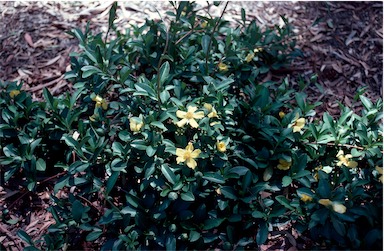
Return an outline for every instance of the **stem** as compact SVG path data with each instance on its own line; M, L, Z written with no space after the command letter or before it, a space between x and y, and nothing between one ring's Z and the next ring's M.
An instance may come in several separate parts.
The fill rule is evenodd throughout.
M305 144L317 144L331 146L343 147L350 148L354 148L360 150L365 150L365 148L363 147L347 144L342 144L338 143L340 144L330 142L326 143L310 142ZM384 152L382 151L381 151L382 153Z
M207 52L206 57L206 63L205 61L206 67L206 75L208 75L208 60L209 56L208 53L210 50L210 49L212 42L214 34L223 16L228 5L229 1L227 1L221 14L221 15L215 25L213 29L211 34L209 43Z
M196 23L194 27L180 38L180 39L176 41L175 45L179 44L181 41L193 32L195 28L198 28L196 27L200 24L198 23Z

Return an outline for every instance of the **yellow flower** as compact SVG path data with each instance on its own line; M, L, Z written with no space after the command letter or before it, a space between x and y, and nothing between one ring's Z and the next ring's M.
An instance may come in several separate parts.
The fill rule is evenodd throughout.
M342 204L338 202L332 202L332 206L333 210L334 211L338 213L343 214L346 212L346 207Z
M342 204L338 202L334 202L328 199L321 199L317 202L327 207L332 206L332 210L335 212L342 214L344 214L345 213L347 208Z
M309 202L313 200L314 199L310 196L306 194L302 194L300 199L304 202Z
M277 166L278 169L283 170L289 170L291 166L292 163L284 160L283 159L279 159L279 164Z
M226 146L225 142L221 141L218 141L216 144L216 146L218 150L218 151L223 152L227 151L226 150Z
M279 117L282 119L285 115L286 114L282 111L279 112Z
M250 53L246 56L245 60L248 64L251 60L252 62L253 57L254 59L255 54L254 53Z
M313 176L316 181L318 181L318 173L320 169L321 171L322 167L321 165L313 169L316 171L314 175Z
M211 104L207 103L205 103L204 105L204 109L205 107L208 111L208 112L212 111L213 106Z
M214 118L214 117L218 118L219 116L217 115L217 111L215 109L211 104L207 103L205 103L204 105L204 109L205 108L209 111L207 112L211 112L208 115L209 118Z
M176 159L177 163L178 164L182 162L186 162L186 164L189 168L194 169L196 168L197 164L197 163L195 160L199 155L201 152L202 151L198 149L194 150L194 148L191 142L189 142L185 149L179 148L176 149L176 153L177 157Z
M94 114L88 118L93 122L94 122L98 119L98 115L97 114Z
M383 168L378 166L376 166L375 169L379 174L381 174L381 177L380 175L379 180L383 183Z
M215 190L218 195L219 195L223 194L221 192L221 190L222 189L218 188Z
M141 128L142 128L144 124L142 120L141 119L136 117L131 117L129 121L130 121L130 130L134 132L139 132Z
M254 53L258 53L263 51L263 49L261 48L255 48L254 51Z
M344 151L342 150L340 150L336 156L339 160L337 164L337 166L341 166L344 165L351 168L356 168L358 164L356 161L350 160L348 160L352 158L352 156L353 155L349 154L344 155Z
M185 124L189 124L192 126L190 127L196 128L199 126L195 119L201 119L204 117L204 113L203 111L197 112L196 111L198 108L194 106L190 106L187 108L187 112L178 110L176 113L176 117L183 119L176 123L179 127L183 127Z
M9 94L12 99L21 93L20 92L19 90L12 90L12 92L11 90Z
M297 119L293 125L293 132L300 132L301 130L304 126L306 121L305 118L300 118L298 119Z
M209 22L205 21L201 23L201 27L204 28L206 28L208 23Z
M108 104L106 100L102 98L98 95L97 95L91 99L96 102L96 108L98 107L102 107L105 111L108 107Z
M227 71L228 70L228 66L225 64L221 62L218 64L218 67L221 72L222 71Z
M216 110L214 109L216 108L212 108L212 110L208 115L209 118L215 118L213 117L219 118L219 117Z
M320 204L326 206L328 206L332 204L332 201L328 199L321 199L317 202Z

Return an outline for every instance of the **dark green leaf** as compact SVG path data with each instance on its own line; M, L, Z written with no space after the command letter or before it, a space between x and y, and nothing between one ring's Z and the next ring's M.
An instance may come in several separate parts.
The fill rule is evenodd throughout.
M108 195L112 190L113 189L120 174L120 171L113 171L111 176L109 178L106 185L106 195Z
M168 250L176 250L176 239L174 235L172 234L173 235L168 235L166 239L166 243L165 243L167 251Z
M43 91L44 100L46 101L50 109L51 109L55 110L54 101L54 99L50 92L49 92L47 88L44 88Z
M290 204L287 198L282 195L278 195L280 196L276 196L276 200L282 205L287 208L291 210L295 210L294 209Z
M17 236L19 237L25 242L29 244L29 245L33 245L33 242L31 238L25 231L20 229L19 231L18 229Z
M364 96L360 95L359 97L362 103L366 110L368 110L368 111L372 109L373 105L371 101L367 98Z
M151 122L150 125L152 125L161 129L165 131L169 130L164 126L164 124L158 121L153 121L155 122Z
M157 148L153 148L152 146L148 146L146 149L146 153L149 157L153 157L155 154L157 150Z
M99 238L102 233L103 233L101 229L98 229L94 230L87 235L86 237L86 241L90 242L93 241L94 241Z
M235 200L237 199L236 192L233 187L228 186L224 186L220 188L220 190L223 196L227 198Z
M224 184L225 182L224 177L216 173L210 172L204 173L204 175L205 176L201 177L212 182L214 182L220 184Z
M169 77L170 65L168 61L166 61L160 68L159 75L160 73L160 83L163 84L167 81Z
M284 176L282 180L282 186L285 187L289 186L292 182L292 178L288 176Z
M256 237L256 241L258 245L260 245L264 244L267 239L268 235L268 226L267 222L263 222L259 224L259 228Z
M253 211L252 213L252 217L255 218L265 218L266 216L266 214L259 211Z
M205 55L209 54L208 53L210 43L211 39L209 35L204 35L202 38L202 49Z
M225 219L221 219L211 218L212 219L208 219L204 221L204 225L203 229L206 230L212 229L218 227L224 220Z
M114 2L111 7L110 9L109 16L108 25L109 23L109 28L112 28L113 27L113 23L116 17L117 3L118 2Z
M195 198L192 192L189 191L185 193L181 193L181 199L185 201L194 201L195 199Z
M81 221L83 212L85 212L85 208L81 202L77 200L75 200L72 205L72 209L71 211L73 218L76 222L80 222Z
M244 8L241 8L241 18L244 24L246 21L246 14Z
M169 165L164 164L161 166L161 170L166 179L172 184L175 184L177 180L175 175L172 170L167 166Z
M86 78L96 73L102 73L102 71L98 68L94 66L86 65L88 66L83 66L81 69L82 73L83 71L82 78Z
M331 216L331 220L332 224L336 231L338 233L342 236L345 236L346 232L346 229L344 223L343 223L336 218L335 216L334 218L332 214Z
M190 242L194 242L198 240L201 236L201 234L195 231L191 230L189 234L189 240Z
M39 158L36 163L36 169L39 171L45 171L46 169L46 164L44 160L40 158Z

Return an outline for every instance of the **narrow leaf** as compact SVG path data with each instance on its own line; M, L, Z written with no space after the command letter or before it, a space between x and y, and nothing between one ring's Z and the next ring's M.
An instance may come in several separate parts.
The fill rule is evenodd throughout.
M202 38L202 49L205 55L207 55L208 54L209 46L211 40L209 35L204 35Z
M161 170L166 179L172 184L175 184L176 182L176 177L172 170L166 165L162 165L161 168Z
M160 73L160 83L163 84L165 83L169 76L170 66L169 62L167 60L160 68L159 75Z

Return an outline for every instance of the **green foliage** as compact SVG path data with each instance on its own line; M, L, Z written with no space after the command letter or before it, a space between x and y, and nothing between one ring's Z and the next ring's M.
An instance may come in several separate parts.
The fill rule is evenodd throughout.
M54 249L65 248L76 249L78 237L97 244L104 250L145 249L255 249L266 241L271 230L289 224L301 234L312 237L314 242L327 248L380 248L382 232L382 124L382 100L374 103L361 94L355 97L365 105L360 115L341 105L341 118L335 119L326 113L321 120L316 118L314 108L320 104L307 104L304 93L294 91L286 78L282 83L260 81L268 72L288 64L291 58L298 55L287 19L282 17L286 26L263 31L255 23L246 21L242 10L242 22L234 29L223 19L197 14L194 2L172 2L175 11L167 13L171 24L149 20L142 26L133 26L122 32L113 23L118 6L114 4L111 9L108 34L93 34L87 27L84 32L76 28L70 33L79 40L81 53L71 55L71 70L65 75L74 85L75 93L54 97L44 89L44 102L33 101L30 95L14 83L1 83L0 104L1 165L4 182L25 176L25 185L33 192L39 181L59 173L51 197L54 205L48 209L55 219L41 243L34 243L25 231L17 235L33 248Z

